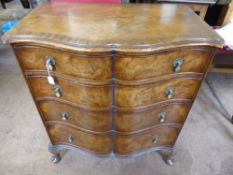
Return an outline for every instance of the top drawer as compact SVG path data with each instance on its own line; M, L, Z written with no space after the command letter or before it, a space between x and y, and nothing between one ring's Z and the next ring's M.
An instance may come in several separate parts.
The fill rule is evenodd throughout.
M53 68L54 72L66 75L85 79L98 80L106 80L111 78L112 74L111 70L112 66L111 56L104 55L100 56L89 55L91 56L74 54L66 52L53 49L46 48L33 46L14 46L14 50L18 60L23 70L37 71L42 70L46 70L46 56L52 57L55 61Z
M160 53L156 53L152 55L133 56L127 55L122 55L117 57L115 66L116 66L115 70L115 74L117 79L126 80L137 80L156 77L157 76L166 75L176 73L187 72L204 73L209 64L211 56L212 50L207 48L183 48L169 51L165 51Z

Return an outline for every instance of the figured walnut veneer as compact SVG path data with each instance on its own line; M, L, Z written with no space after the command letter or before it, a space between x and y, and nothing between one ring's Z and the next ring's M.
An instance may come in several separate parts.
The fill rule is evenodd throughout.
M160 119L161 112L165 112L165 118L163 124L167 124L176 123L182 125L183 125L188 113L191 106L191 103L187 101L187 102L180 103L178 102L168 103L164 105L158 105L150 109L144 110L138 110L133 112L125 111L119 111L116 113L115 120L115 129L116 131L125 132L133 132L138 131L161 124Z
M174 94L172 97L172 99L188 99L192 100L198 89L201 82L197 79L193 79L189 78L191 79L173 79L165 82L161 82L159 83L140 86L121 86L116 88L115 90L116 106L123 107L137 107L150 105L161 101L170 100L168 97L167 99L166 90L168 88L173 88L174 90Z
M151 129L145 132L133 135L116 135L115 138L116 145L115 150L116 153L121 154L128 154L141 150L145 150L143 149L159 146L167 146L174 145L175 142L178 135L180 131L180 128L175 126L165 126L163 127L159 127ZM152 140L154 136L158 136L158 141L154 144Z
M78 127L80 129L85 129L98 132L105 132L110 131L112 126L112 122L111 111L104 111L92 110L92 111L85 109L61 102L53 100L42 100L37 102L42 116L43 116L43 120L46 122L52 121L65 122L62 118L62 114L64 111L68 114L68 118L66 122L66 124L70 124L70 125Z
M29 47L15 47L15 53L18 58L23 69L32 71L41 70L46 70L44 57L49 56L53 56L56 60L56 66L54 71L64 75L73 76L86 79L99 80L104 80L112 78L112 73L111 69L112 63L111 56L106 56L104 57L99 55L95 56L91 55L90 56L86 55L80 55L72 53L68 53L54 49L45 48L41 47L35 47L31 46Z
M100 4L45 3L34 10L17 25L3 36L3 41L10 43L12 46L31 93L51 141L49 149L55 156L53 162L59 161L59 152L65 149L73 149L101 155L110 155L133 156L152 151L159 151L167 163L171 163L171 158L174 145L190 110L216 49L223 46L223 40L196 15L189 9L183 5L165 4L122 5Z
M98 153L102 153L102 154L111 152L112 150L112 144L110 135L106 134L91 134L74 129L73 128L62 125L57 124L55 125L48 125L50 124L47 125L48 133L53 143L56 144L69 144L67 137L71 132L73 137L72 145L85 149L86 149L92 152Z
M136 56L135 55L121 56L117 57L116 62L115 74L116 78L126 80L137 80L149 78L159 76L173 74L174 72L173 63L177 57L183 58L185 64L182 67L181 72L191 72L204 73L209 64L210 60L208 59L211 55L211 51L206 48L179 48L179 49L168 51L166 51L156 54Z
M95 108L110 108L112 104L112 90L110 86L88 86L77 83L74 83L68 80L62 79L60 79L56 77L56 83L60 86L62 90L62 94L60 98L71 102L79 104L81 106L85 106ZM50 96L51 97L55 97L54 87L49 84L46 76L34 75L36 76L31 76L27 77L27 80L33 94L35 98Z

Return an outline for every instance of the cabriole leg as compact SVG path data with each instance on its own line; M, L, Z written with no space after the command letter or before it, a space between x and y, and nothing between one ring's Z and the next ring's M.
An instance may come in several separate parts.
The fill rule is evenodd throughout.
M55 148L52 144L49 144L48 148L49 152L53 154L51 157L51 162L55 164L60 162L61 158L60 152L57 150Z
M51 158L51 162L55 164L59 162L61 159L60 153L56 153L52 155Z
M174 160L175 152L174 148L170 148L172 149L164 150L159 151L159 153L164 161L165 161L166 164L171 166L171 165L175 164L174 163L175 158Z

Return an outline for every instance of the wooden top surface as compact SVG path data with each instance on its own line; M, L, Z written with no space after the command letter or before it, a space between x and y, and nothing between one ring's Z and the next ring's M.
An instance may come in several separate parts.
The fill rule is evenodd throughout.
M3 41L10 43L19 43L24 42L37 43L77 50L88 51L88 50L109 51L115 50L122 51L149 51L189 45L209 45L219 47L223 46L223 40L205 23L187 7L183 5L167 4L145 4L141 5L133 4L116 5L112 4L57 3L45 3L34 10L28 15L15 27L3 36Z

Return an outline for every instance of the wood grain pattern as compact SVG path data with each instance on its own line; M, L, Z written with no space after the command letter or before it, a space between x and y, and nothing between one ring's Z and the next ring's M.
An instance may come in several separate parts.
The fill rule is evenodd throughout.
M105 55L93 56L73 54L58 50L40 47L30 46L19 46L14 48L15 53L21 66L25 70L35 71L42 70L46 70L46 65L44 57L48 56L52 56L56 62L54 68L54 72L80 78L96 80L106 80L112 78L112 69L111 71L112 64L111 57Z
M130 154L137 151L153 147L164 146L172 146L174 145L180 131L180 129L176 127L162 126L164 127L159 127L151 129L149 131L135 135L116 135L115 138L115 148L114 152L118 154ZM158 136L158 140L157 143L153 143L152 140L154 136Z
M90 134L62 125L57 124L55 125L47 125L48 132L50 136L51 140L53 144L66 144L75 146L85 150L85 149L92 152L106 154L112 151L112 147L111 136L107 134ZM70 143L67 139L69 135L73 135L73 141Z
M167 88L174 88L174 94L171 99L190 99L192 100L198 89L201 81L197 79L191 79L185 78L187 79L174 79L169 81L152 84L141 86L120 86L116 88L115 92L116 106L125 108L132 107L138 107L151 105L158 102L166 100L170 100L167 97L166 92L165 92Z
M222 47L224 42L216 33L186 6L174 4L128 4L120 5L106 4L50 3L44 3L24 18L21 23L5 34L2 39L6 42L15 43L37 43L53 47L67 49L75 51L86 51L90 52L99 51L111 51L113 50L125 52L136 51L151 51L185 46L190 45L206 45L218 47Z
M17 25L3 36L3 40L12 45L28 86L46 127L48 134L53 145L60 146L64 148L77 148L94 153L105 154L117 154L126 155L149 149L160 150L160 148L173 147L191 106L194 101L202 80L206 74L207 68L217 47L222 47L224 42L215 32L187 7L173 4L155 4L129 5L61 3L45 3L34 10ZM55 86L48 83L44 59L47 55L55 57L56 62L54 70L51 74L55 81ZM184 62L179 73L175 73L171 63L178 57L182 57ZM166 112L165 122L162 124L157 121L159 112ZM61 120L61 112L67 112L70 117L66 120ZM166 92L167 88L172 88L174 92L169 99ZM55 87L61 87L60 91L55 92ZM57 156L60 150L51 152ZM52 71L53 66L49 65Z
M112 120L111 111L101 111L103 112L96 111L92 111L76 107L60 102L52 100L45 100L41 101L38 101L37 104L41 112L44 122L50 121L54 122L58 121L59 122L65 122L63 123L74 125L82 129L82 128L85 129L98 132L106 132L111 130L112 124ZM68 119L64 121L62 118L62 113L65 113L64 112L68 113Z
M167 51L160 53L144 56L120 56L116 58L115 71L115 75L117 79L130 80L136 80L148 78L176 73L173 67L173 62L178 58L182 58L184 61L181 67L181 72L192 72L203 73L206 69L209 64L210 60L210 49L192 48L182 48L171 51Z
M142 130L159 124L170 124L172 123L177 124L177 123L182 125L184 122L191 106L191 103L167 103L169 104L162 105L158 105L148 110L129 112L123 112L117 111L114 119L115 127L116 131L125 132L130 132ZM162 123L160 122L160 118L159 114L162 112L165 112L165 121Z
M62 95L60 98L77 104L84 107L85 108L89 107L90 108L101 108L110 109L112 105L112 92L111 87L107 86L87 86L72 82L62 79L55 77L57 84L61 87L62 91ZM35 76L28 76L27 79L33 95L35 98L42 97L56 97L54 90L54 86L49 84L47 78L47 76L33 75Z

